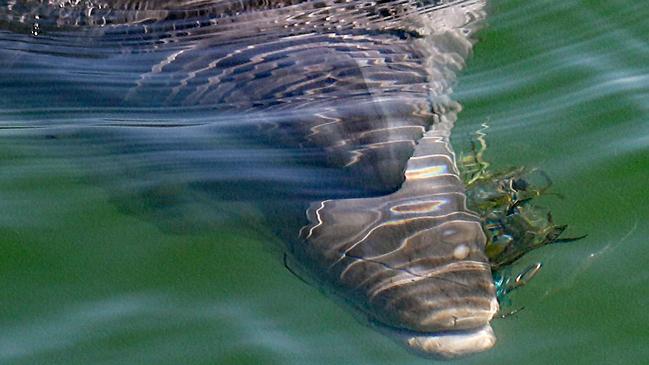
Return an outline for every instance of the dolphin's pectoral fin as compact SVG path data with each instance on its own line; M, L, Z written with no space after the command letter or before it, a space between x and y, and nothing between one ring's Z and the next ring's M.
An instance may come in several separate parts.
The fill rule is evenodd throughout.
M444 349L433 346L417 348L434 356L448 357L486 349L482 347L463 348L457 338L471 339L473 347L477 332L489 337L480 343L494 345L493 335L490 330L485 330L498 308L489 263L484 253L485 239L478 216L467 210L463 186L458 175L453 154L443 128L434 128L421 139L408 163L403 184L396 192L380 197L323 201L312 205L306 213L311 223L301 231L301 242L293 246L293 254L299 257L306 269L322 286L335 288L335 292L367 316L371 322L384 329L392 329L396 337L410 347L420 344L430 344L431 338L443 342L453 336L456 345L454 355L442 354Z

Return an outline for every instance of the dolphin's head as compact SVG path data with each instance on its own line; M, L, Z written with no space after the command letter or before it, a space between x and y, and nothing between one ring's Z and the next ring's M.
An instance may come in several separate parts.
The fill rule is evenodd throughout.
M307 242L301 248L306 250L306 262L312 273L366 318L373 327L413 351L428 357L447 359L487 350L496 343L490 323L499 308L489 262L484 253L485 237L480 224L470 213L457 211L457 204L451 198L462 198L460 194L432 193L423 196L434 197L440 201L423 203L421 198L404 206L404 196L411 196L410 185L406 183L399 192L386 197L330 201L322 203L309 212L315 217L313 226L307 232ZM401 214L408 209L431 210L427 212L408 213L404 218Z
M414 351L434 358L451 358L486 350L494 346L495 338L490 323L499 308L490 263L485 253L486 239L479 216L467 209L464 189L456 169L451 147L446 136L446 129L435 125L419 142L405 169L405 181L397 191L387 195L368 198L329 200L313 204L307 212L310 223L302 232L303 243L294 247L313 276L364 315L374 327Z

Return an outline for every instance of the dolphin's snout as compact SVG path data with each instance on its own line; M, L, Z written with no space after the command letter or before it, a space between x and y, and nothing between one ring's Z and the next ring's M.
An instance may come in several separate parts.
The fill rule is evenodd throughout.
M419 335L401 336L397 335L397 339L411 350L421 355L441 359L452 359L457 357L469 355L487 350L493 347L496 342L496 338L490 325L488 324L472 331L463 331L455 333L445 333L428 335L424 334Z

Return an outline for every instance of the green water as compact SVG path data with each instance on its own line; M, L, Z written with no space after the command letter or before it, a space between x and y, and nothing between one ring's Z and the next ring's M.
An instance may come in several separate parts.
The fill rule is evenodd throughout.
M422 364L432 362L411 355L388 339L356 322L346 310L291 275L283 266L268 227L239 224L193 232L167 232L148 217L125 213L106 190L80 171L78 164L39 152L8 135L0 143L0 364ZM648 229L649 137L649 3L624 1L527 1L501 0L490 3L490 17L467 69L455 89L455 98L465 106L453 134L456 149L466 148L473 133L487 123L487 159L498 166L522 165L543 168L554 180L553 190L562 194L564 199L550 197L543 203L553 209L555 221L569 224L568 235L589 234L585 240L547 247L529 254L519 266L541 260L545 266L529 285L513 294L514 306L526 308L514 316L493 322L498 341L495 349L456 363L480 364L641 364L649 359L649 268Z

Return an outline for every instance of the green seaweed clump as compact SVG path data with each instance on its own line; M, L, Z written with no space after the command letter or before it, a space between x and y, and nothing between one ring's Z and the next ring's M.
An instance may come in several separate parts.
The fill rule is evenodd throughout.
M467 204L469 209L479 214L487 240L485 252L490 262L497 290L498 300L502 303L509 303L507 295L515 289L524 285L538 273L543 264L535 262L517 275L512 275L510 267L525 254L533 250L553 243L577 240L584 237L570 238L559 238L568 226L554 224L550 211L537 205L538 197L551 194L548 190L552 184L548 176L540 170L521 167L508 168L501 171L490 171L489 164L482 158L486 147L483 130L477 132L470 153L460 156L458 166L466 188Z

